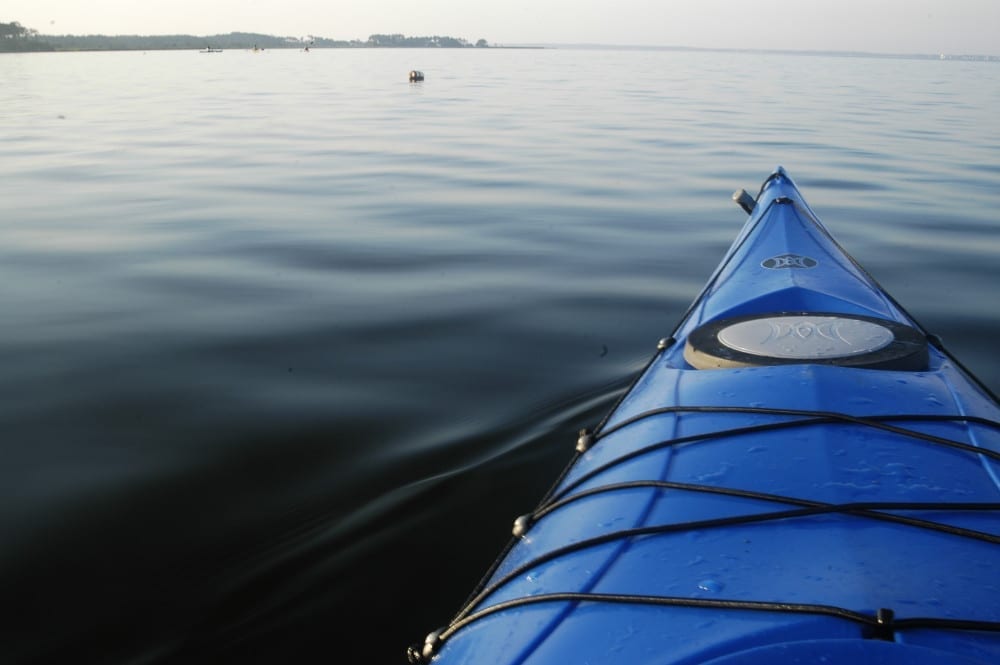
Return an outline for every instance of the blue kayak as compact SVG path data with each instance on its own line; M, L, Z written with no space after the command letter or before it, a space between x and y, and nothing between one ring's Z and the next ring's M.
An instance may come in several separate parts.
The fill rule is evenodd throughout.
M581 432L570 464L535 510L515 520L512 541L451 622L408 651L413 663L495 665L673 664L756 665L783 663L950 665L996 665L1000 660L1000 410L997 398L918 324L829 234L781 167L766 180L756 198L744 193L739 201L751 216L703 291L609 415L593 430Z

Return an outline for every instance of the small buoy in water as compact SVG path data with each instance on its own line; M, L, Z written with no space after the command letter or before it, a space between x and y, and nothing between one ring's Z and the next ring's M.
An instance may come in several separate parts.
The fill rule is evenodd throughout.
M413 70L409 72L409 82L420 81L424 81L424 75L421 71Z

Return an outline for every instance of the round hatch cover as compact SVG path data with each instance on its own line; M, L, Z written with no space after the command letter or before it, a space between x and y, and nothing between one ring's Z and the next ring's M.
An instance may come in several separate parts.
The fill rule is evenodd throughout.
M720 342L732 349L758 356L791 359L811 360L849 356L872 352L885 347L895 339L892 332L882 324L864 320L835 316L791 315L759 318L734 323L719 331L718 336Z
M719 320L699 327L689 336L684 355L689 364L699 369L799 363L816 363L887 369L919 370L927 367L927 351L924 336L914 328L891 321L876 318L833 313L784 312Z

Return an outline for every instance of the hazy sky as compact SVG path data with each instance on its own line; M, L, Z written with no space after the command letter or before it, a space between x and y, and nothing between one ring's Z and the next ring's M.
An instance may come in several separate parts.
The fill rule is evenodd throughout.
M537 43L583 43L817 50L854 50L895 53L972 53L1000 55L1000 0L85 0L2 0L0 22L17 21L40 32L54 34L210 34L243 31L289 36L315 35L338 39L366 39L370 34L399 32L409 35L445 35L500 44Z

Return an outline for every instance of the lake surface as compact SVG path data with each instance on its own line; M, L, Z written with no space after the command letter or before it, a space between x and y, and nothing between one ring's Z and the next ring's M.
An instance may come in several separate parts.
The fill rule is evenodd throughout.
M405 646L446 622L507 539L512 518L531 508L570 456L578 428L596 423L696 295L746 218L728 197L739 186L752 191L781 163L840 242L995 392L1000 386L1000 63L711 52L471 49L467 50L352 50L25 54L0 56L0 392L0 579L9 614L0 633L0 663L402 663ZM421 84L406 81L414 67L427 75Z

